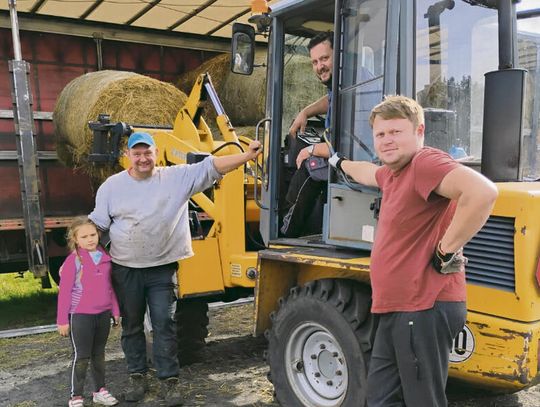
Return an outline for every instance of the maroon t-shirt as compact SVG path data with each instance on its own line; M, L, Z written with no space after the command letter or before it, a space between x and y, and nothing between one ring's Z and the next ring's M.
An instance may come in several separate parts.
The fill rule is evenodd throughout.
M424 147L416 154L408 165L397 172L393 172L385 165L376 171L376 180L382 192L382 204L371 259L371 281L373 292L372 312L377 313L418 311L432 308L435 301L466 301L465 273L445 275L436 272L431 265L431 259L435 249L451 221L455 210L455 203L433 192L448 173L460 165L447 154L434 148Z

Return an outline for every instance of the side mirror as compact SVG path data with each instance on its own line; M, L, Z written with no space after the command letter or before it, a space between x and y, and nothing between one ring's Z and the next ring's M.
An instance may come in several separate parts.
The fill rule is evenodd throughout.
M238 74L247 75L251 75L254 67L255 45L255 29L250 25L235 23L233 26L232 42L231 57L231 71Z

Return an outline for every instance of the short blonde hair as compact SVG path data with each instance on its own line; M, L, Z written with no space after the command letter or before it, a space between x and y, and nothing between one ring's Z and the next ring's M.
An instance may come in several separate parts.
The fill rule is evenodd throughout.
M85 225L90 225L96 228L99 235L99 231L97 227L89 218L85 216L81 216L74 219L67 231L66 240L67 240L68 248L72 251L76 251L77 247L76 240L76 235L79 228Z
M369 120L370 126L373 127L373 123L376 117L379 116L384 120L397 119L395 118L407 119L413 123L414 129L418 128L419 124L424 124L424 112L422 107L413 99L399 95L389 95L384 98L384 100L373 108Z

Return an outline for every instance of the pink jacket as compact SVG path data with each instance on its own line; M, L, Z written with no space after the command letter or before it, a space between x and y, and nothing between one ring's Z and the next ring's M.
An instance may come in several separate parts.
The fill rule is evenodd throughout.
M82 314L98 314L110 310L113 316L120 316L119 305L111 283L111 257L101 248L97 248L102 254L99 264L95 264L89 252L83 249L78 249L78 257L76 252L72 252L65 260L60 270L60 280L57 311L57 325L65 325L69 323L69 314L77 313Z

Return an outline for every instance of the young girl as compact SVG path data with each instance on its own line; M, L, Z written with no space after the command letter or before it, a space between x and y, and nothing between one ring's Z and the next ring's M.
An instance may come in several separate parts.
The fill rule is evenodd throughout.
M72 251L63 264L60 270L61 276L58 296L57 323L59 334L66 337L70 333L73 350L73 362L71 372L71 395L68 407L83 407L83 388L88 365L91 361L95 389L93 396L93 403L109 406L118 404L118 400L105 389L105 347L110 329L110 320L112 315L117 326L120 314L117 299L111 284L111 258L98 244L99 235L96 226L86 217L76 219L71 225L67 235L69 247Z

